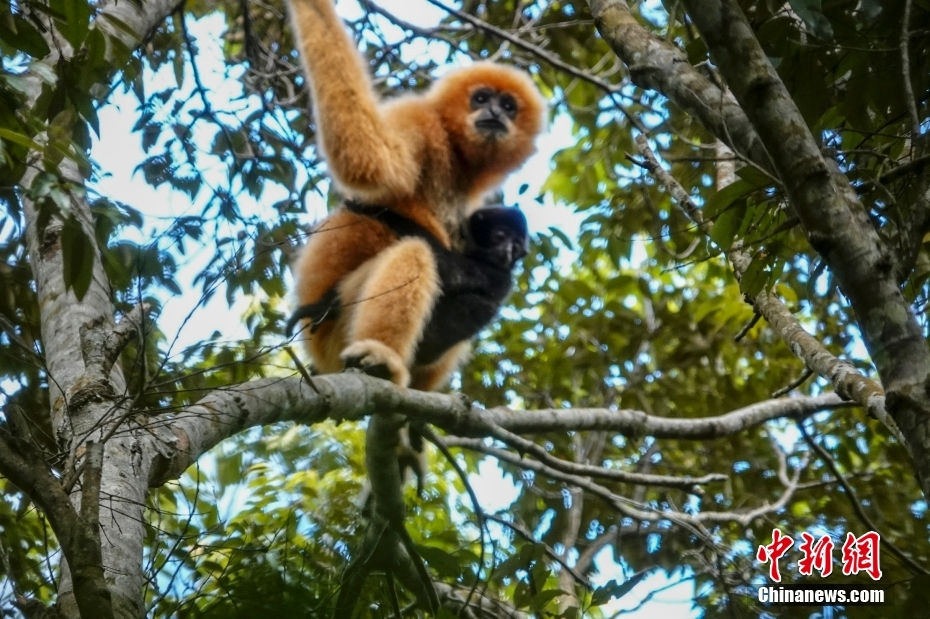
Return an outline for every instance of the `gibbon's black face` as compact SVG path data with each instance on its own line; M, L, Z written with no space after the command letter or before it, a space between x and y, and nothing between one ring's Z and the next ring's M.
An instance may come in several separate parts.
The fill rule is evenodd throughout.
M478 114L474 117L474 125L478 132L491 139L496 139L508 133L510 124L517 116L518 108L516 99L509 93L501 92L489 87L481 87L473 92L470 99L470 109Z
M520 209L505 207L486 207L474 212L469 220L469 237L466 253L480 261L507 270L511 269L515 263L528 253L528 233L526 220Z

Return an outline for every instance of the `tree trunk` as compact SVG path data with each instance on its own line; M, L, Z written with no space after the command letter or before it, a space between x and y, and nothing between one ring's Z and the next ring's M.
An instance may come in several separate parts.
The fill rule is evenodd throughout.
M125 379L116 361L123 339L114 321L115 314L109 283L96 245L92 217L83 188L85 181L75 161L65 157L55 171L60 184L69 196L68 211L92 248L92 272L89 286L80 300L65 284L64 268L66 257L62 240L67 234L65 214L45 205L35 203L30 192L44 167L41 153L33 153L31 164L21 181L29 253L41 314L41 329L48 374L52 425L57 443L67 457L61 482L73 505L73 512L58 510L49 515L63 548L62 575L59 585L59 610L67 617L91 616L144 617L142 560L143 516L150 466L154 456L142 453L145 437L129 415ZM139 4L115 1L102 3L93 26L133 48L180 4L178 0L158 0ZM43 60L49 66L60 67L75 54L64 37L54 35L53 57ZM31 84L29 105L33 105L41 92L41 80L35 75L26 75ZM124 24L137 34L133 35L116 23ZM43 144L46 136L38 135L35 142ZM123 67L112 66L113 74Z

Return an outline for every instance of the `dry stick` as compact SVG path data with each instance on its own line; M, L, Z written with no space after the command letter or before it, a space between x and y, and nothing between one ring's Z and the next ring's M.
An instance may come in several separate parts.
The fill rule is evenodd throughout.
M606 479L627 483L671 487L685 490L690 493L700 495L705 494L698 485L728 480L727 476L719 473L711 473L698 478L682 477L636 473L620 470L606 469L602 467L580 464L552 456L542 447L533 442L496 425L490 430L493 436L524 454L530 454L546 465L569 474Z
M535 539L531 532L514 523L494 514L487 514L487 519L506 527L525 540L534 544L541 544L544 550L549 557L562 566L562 568L569 572L576 582L590 591L594 588L591 583L553 550L550 546Z
M620 94L622 87L605 81L584 71L541 48L473 16L446 5L436 0L426 0L431 4L468 23L499 38L509 42L515 46L531 53L548 64L561 70L577 78L590 83L610 94Z
M319 393L316 389L311 375L301 361L290 345L285 345L282 347L294 363L295 367L305 381L315 392Z
M777 512L786 505L797 488L799 472L804 467L799 467L794 479L789 479L784 492L775 503L766 503L756 508L740 512L733 511L721 512L708 511L695 514L659 510L640 505L633 501L615 493L605 486L595 483L588 479L560 471L537 461L523 458L506 449L490 447L478 439L458 439L447 444L463 447L484 453L502 461L578 487L601 499L608 505L628 517L647 522L671 521L690 530L697 536L704 537L696 527L704 523L725 523L736 522L746 526L755 519L769 513Z
M787 394L791 391L797 388L809 379L814 374L812 370L805 367L805 368L801 375L790 383L772 394L772 397L780 397Z

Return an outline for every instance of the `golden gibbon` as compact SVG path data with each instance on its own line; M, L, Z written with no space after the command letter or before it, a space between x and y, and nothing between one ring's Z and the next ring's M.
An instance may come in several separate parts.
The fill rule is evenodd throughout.
M534 152L534 141L545 125L546 104L527 73L498 64L481 62L449 72L424 92L383 102L375 93L365 62L335 11L331 0L290 0L295 35L308 75L318 142L337 188L352 203L383 209L414 223L447 249L463 248L462 231L469 215L481 205L483 199ZM336 319L321 322L306 342L318 371L333 372L355 366L400 385L429 390L441 387L469 345L462 341L424 361L415 354L442 288L431 243L419 236L400 236L381 219L357 212L344 204L315 227L295 267L298 306L317 304L335 289L342 307Z

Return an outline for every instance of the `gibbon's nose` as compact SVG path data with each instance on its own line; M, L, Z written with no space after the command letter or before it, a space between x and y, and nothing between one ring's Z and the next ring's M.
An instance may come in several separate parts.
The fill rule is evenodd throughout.
M475 122L475 126L485 131L494 132L506 132L507 126L503 120L504 116L500 107L492 103L481 111Z

